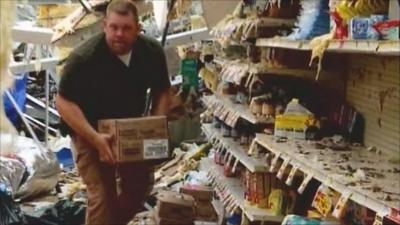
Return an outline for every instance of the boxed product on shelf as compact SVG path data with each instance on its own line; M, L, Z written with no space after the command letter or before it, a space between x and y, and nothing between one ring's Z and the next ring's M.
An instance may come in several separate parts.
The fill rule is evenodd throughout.
M306 137L307 122L311 119L309 115L294 115L292 114L286 115L282 114L284 115L277 115L275 118L275 126L274 135L277 136L288 137L292 138L305 139Z

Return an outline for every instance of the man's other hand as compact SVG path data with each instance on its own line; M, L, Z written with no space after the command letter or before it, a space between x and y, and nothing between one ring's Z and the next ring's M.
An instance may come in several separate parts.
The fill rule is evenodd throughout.
M111 148L111 145L114 140L114 139L113 135L100 133L96 136L95 142L95 146L98 151L99 151L99 155L100 161L111 164L116 164L116 161L113 152Z

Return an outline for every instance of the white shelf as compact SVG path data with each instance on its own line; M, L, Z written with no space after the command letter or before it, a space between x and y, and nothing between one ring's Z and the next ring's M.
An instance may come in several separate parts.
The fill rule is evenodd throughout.
M262 123L272 123L275 121L272 119L267 119L263 117L258 117L252 114L250 111L249 107L246 105L233 103L231 99L234 96L230 95L213 95L209 96L203 96L202 99L203 102L208 108L213 107L216 105L222 105L223 108L231 113L236 113L240 115L240 117L248 121L253 124Z
M40 59L38 63L37 60L33 60L29 62L14 62L10 63L9 67L10 71L14 74L19 74L36 71L37 67L36 69L37 64L40 65L38 70L46 70L55 68L59 60L58 58L54 57L50 58L46 58Z
M375 54L380 55L400 55L400 41L387 41L365 40L330 40L327 50L328 52L349 53ZM270 47L291 49L298 50L310 51L311 49L309 45L310 42L307 40L292 40L284 38L261 38L256 40L256 46L263 47Z
M254 172L267 172L267 163L250 156L247 155L247 150L243 147L241 146L231 138L225 138L221 136L219 130L215 128L213 128L211 124L203 124L202 129L206 135L209 140L211 137L215 137L222 142L225 148L232 154L234 158L240 161L249 171Z
M234 198L237 205L243 211L250 221L265 221L278 222L282 222L284 216L276 216L274 215L266 209L261 209L253 207L247 206L245 205L244 194L245 191L243 187L240 183L239 179L235 178L228 178L224 176L223 172L223 168L217 165L210 159L203 158L201 162L204 168L208 168L208 173L213 179L215 184L226 188L231 196Z
M249 71L250 73L259 74L265 74L284 75L288 76L297 77L311 79L315 79L317 72L316 70L308 69L300 69L280 68L274 68L270 67L260 68L255 68L251 67Z
M13 26L11 34L13 41L18 42L37 44L50 44L52 38L54 34L53 30L49 28L36 27L18 26Z
M388 158L374 153L369 152L364 148L354 148L350 151L344 151L340 152L327 149L317 149L309 142L302 140L289 140L285 143L277 143L277 137L263 134L257 134L256 138L256 142L275 154L279 154L282 159L290 160L289 164L298 166L301 171L306 174L312 174L315 179L343 194L351 194L350 199L359 204L367 207L376 212L386 215L390 213L400 212L400 173L394 170L400 171L400 164L389 163ZM364 171L367 175L367 181L362 183L355 180L347 174L346 167L350 167L355 170L360 169ZM371 172L382 174L384 177L372 177L367 174ZM391 201L385 201L384 197L386 193L391 197ZM372 187L378 187L383 190L374 192ZM344 160L343 156L349 157L349 160ZM302 146L300 150L298 146Z
M224 20L215 26L211 33L213 35L219 38L228 38L233 39L234 33L239 30L243 31L242 32L240 37L235 37L236 39L241 37L241 40L234 40L237 41L242 41L246 40L250 38L255 38L254 34L257 35L257 31L259 28L274 27L294 27L296 20L292 19L267 18L259 18L255 17L242 19L242 18L235 17L228 20Z
M310 50L309 43L309 41L297 41L284 38L258 38L256 42L256 46L263 47L268 47L283 48L301 50L306 50L306 51Z

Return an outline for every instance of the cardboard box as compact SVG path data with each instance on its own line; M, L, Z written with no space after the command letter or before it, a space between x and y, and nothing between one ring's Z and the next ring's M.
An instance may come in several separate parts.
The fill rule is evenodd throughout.
M275 127L274 134L275 136L279 136L298 139L305 139L305 132L307 128L307 123L310 119L310 115L302 115L288 114L285 114L281 115L277 115L275 119Z
M180 192L186 194L193 196L196 201L201 200L211 201L213 196L213 190L211 187L199 185L185 185L180 188Z
M158 204L157 202L158 211L157 215L161 218L165 218L175 220L182 220L183 217L186 220L193 221L195 216L194 207L195 202L193 197L188 195L174 192L167 191L159 192L158 199Z
M115 140L112 145L112 150L114 151L117 162L129 162L147 160L168 158L169 155L168 132L167 120L165 116L154 116L150 117L133 118L121 119L113 119L99 120L98 127L99 132L106 133L114 135Z
M195 205L196 217L195 215L196 220L201 221L218 221L218 217L212 204L210 201L200 200L196 201Z
M193 225L194 223L193 217L191 220L185 219L187 218L173 219L161 217L159 216L157 210L157 206L156 208L155 221L157 225Z

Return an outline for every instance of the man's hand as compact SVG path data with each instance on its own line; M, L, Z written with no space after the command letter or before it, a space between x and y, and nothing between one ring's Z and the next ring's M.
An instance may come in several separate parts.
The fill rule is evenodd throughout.
M100 161L111 164L115 164L116 163L115 158L111 149L111 144L114 140L114 138L112 135L108 134L99 133L94 141L95 145L95 148L98 150Z

